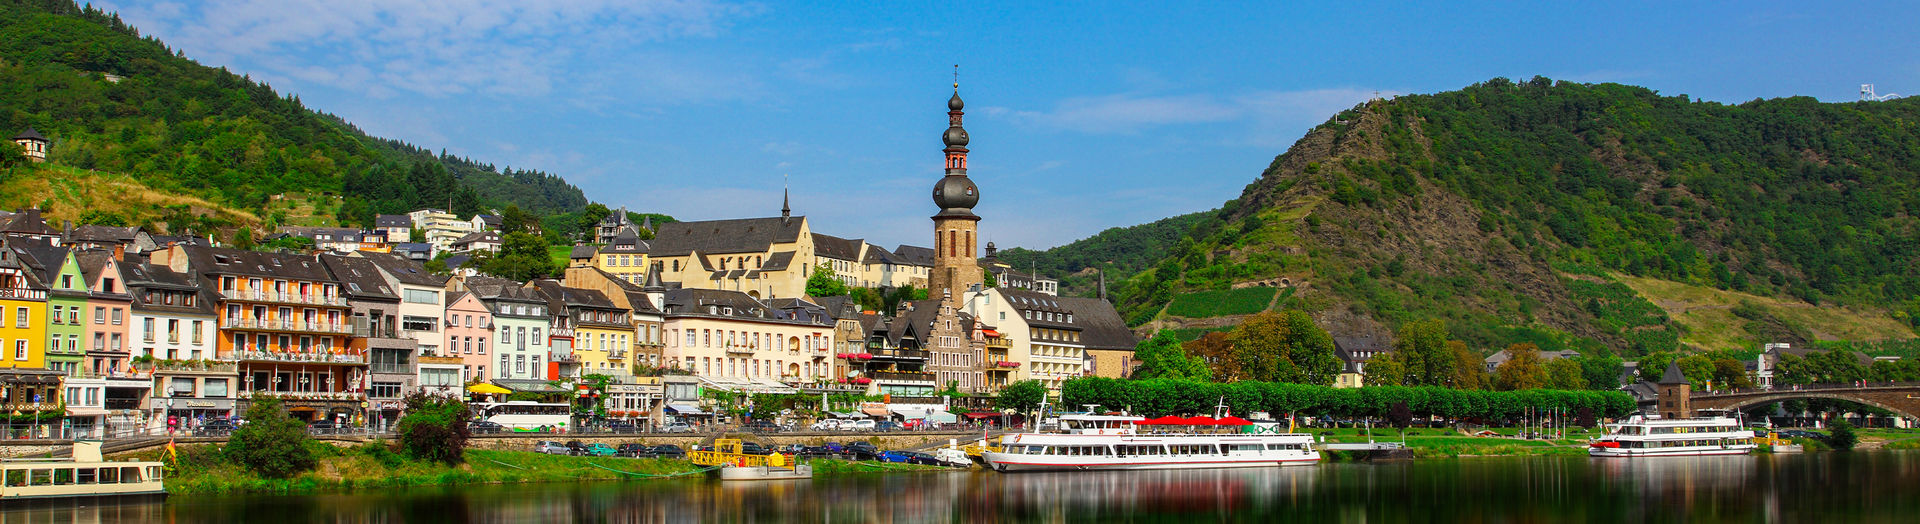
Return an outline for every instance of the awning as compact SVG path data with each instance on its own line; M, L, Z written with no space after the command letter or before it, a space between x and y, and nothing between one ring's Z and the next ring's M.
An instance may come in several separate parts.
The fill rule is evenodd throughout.
M690 404L669 404L665 407L668 411L680 415L709 415L712 414L701 410L698 406Z
M469 393L482 394L510 394L511 391L502 387L488 383L480 383L468 387L467 390Z
M80 407L68 407L66 410L68 416L104 416L108 414L108 411L102 408Z
M861 412L868 416L885 418L890 416L889 410L882 408L869 407L867 408L862 408Z
M849 412L830 412L831 415L837 418L853 419L858 418L865 418L865 415L859 413Z
M990 412L970 412L963 415L969 419L979 420L980 419L990 419L998 417L1001 414Z
M984 335L991 337L998 337L1002 335L995 330L991 329L983 329L982 331Z

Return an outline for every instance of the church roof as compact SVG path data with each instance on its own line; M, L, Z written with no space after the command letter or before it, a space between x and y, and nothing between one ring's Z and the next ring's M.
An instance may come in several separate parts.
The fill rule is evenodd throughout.
M1102 298L1060 297L1056 299L1074 313L1074 323L1082 328L1080 342L1088 349L1133 350L1138 343L1138 339L1121 318L1112 304Z
M766 252L773 244L797 242L806 217L770 217L689 222L675 222L660 225L652 242L651 253L655 256L682 256L695 252L716 254Z
M930 267L934 265L936 254L932 248L906 245L901 245L895 248L894 253L903 263L911 265L926 266Z
M815 255L841 260L860 262L857 258L864 241L857 239L850 240L823 234L812 233Z

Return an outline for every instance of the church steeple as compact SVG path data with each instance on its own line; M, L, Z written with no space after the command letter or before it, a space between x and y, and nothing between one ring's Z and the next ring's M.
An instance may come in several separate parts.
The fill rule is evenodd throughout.
M958 95L957 64L954 91L948 102L949 127L943 134L945 173L933 188L932 199L941 210L932 217L934 224L934 268L929 277L929 292L938 293L953 307L956 301L964 301L965 294L981 285L984 278L976 257L977 222L981 219L971 210L979 199L979 190L967 174L967 157L970 138L962 125L964 102Z

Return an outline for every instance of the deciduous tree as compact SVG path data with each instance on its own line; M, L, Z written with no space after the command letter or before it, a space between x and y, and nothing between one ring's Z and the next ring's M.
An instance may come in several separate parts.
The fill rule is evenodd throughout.
M1133 371L1132 379L1172 378L1206 380L1211 377L1211 372L1205 362L1187 354L1179 340L1168 330L1160 330L1152 338L1137 343L1134 359L1141 364Z
M289 417L278 399L267 397L255 397L246 413L246 422L232 433L224 450L226 456L256 474L268 478L286 478L313 469L316 461L307 445L311 440L302 421Z
M1231 338L1233 358L1246 379L1314 384L1331 384L1341 368L1340 360L1335 356L1332 338L1302 311L1290 310L1283 313L1264 312L1251 316L1235 329Z
M1506 349L1509 359L1498 366L1495 371L1495 383L1499 389L1509 391L1542 388L1549 382L1549 377L1542 363L1537 346L1530 343L1518 343L1510 346Z

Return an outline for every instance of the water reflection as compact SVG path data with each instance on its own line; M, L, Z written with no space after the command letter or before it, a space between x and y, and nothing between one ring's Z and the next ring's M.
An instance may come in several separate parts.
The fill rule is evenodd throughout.
M1584 457L1491 458L1374 464L1331 464L1273 469L1016 474L940 473L850 477L766 483L726 483L696 480L391 490L334 495L263 497L175 497L164 501L49 502L0 508L0 522L257 522L404 523L427 522L918 522L1250 520L1301 517L1340 522L1375 521L1799 522L1904 522L1920 514L1920 497L1912 496L1920 476L1920 453L1876 453L1638 459L1591 459Z

